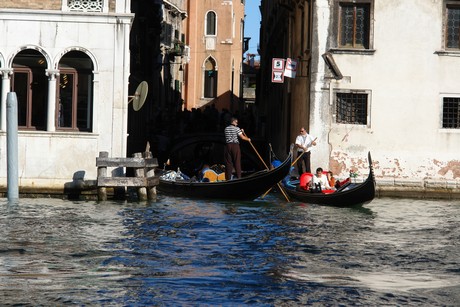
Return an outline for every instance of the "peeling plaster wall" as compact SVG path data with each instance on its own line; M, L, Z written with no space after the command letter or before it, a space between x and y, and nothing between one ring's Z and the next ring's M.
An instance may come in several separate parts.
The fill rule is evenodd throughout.
M442 129L442 100L443 96L460 97L460 86L457 79L460 60L459 56L440 55L435 52L443 49L442 27L443 1L422 1L416 0L374 1L374 54L361 54L339 53L333 54L336 63L344 76L343 80L330 82L326 79L327 69L321 56L328 48L334 30L330 21L333 16L333 1L316 1L316 14L314 22L317 28L314 46L318 46L313 55L316 59L312 76L311 133L320 139L312 154L312 168L319 166L329 166L339 177L347 175L350 170L357 171L361 174L367 174L367 152L371 151L377 180L449 180L460 181L460 129ZM331 105L329 86L333 87L333 95L341 90L364 90L370 92L368 121L368 126L340 124L335 123L333 102Z

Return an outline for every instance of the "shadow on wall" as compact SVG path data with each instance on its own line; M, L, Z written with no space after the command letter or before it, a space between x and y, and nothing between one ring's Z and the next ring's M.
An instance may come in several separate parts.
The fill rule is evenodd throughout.
M84 179L86 172L82 170L75 172L71 182L66 182L64 185L64 194L68 196L68 198L72 200L76 200L80 199L82 192L87 191L93 190L97 188L97 179L91 180L86 180Z

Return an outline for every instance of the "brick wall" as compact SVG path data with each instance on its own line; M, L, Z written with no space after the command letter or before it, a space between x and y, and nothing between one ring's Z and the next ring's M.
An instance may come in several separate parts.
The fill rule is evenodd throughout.
M62 6L62 4L61 0L0 0L0 8L5 8L28 9L32 9L53 10L61 10Z
M115 4L116 6L115 0L110 0L109 3L109 12L115 12Z
M62 6L62 0L0 0L0 9L4 8L27 9L32 9L53 10L61 10ZM115 10L116 0L109 0L109 12L114 12Z

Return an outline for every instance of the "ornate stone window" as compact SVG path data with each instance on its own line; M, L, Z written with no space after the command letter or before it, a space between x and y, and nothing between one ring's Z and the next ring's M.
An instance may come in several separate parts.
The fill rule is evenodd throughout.
M214 59L210 57L206 60L204 70L204 90L203 97L206 98L216 98L217 96L217 92L218 74L216 67L216 63Z
M90 12L103 12L104 8L104 0L68 0L68 9L69 11Z

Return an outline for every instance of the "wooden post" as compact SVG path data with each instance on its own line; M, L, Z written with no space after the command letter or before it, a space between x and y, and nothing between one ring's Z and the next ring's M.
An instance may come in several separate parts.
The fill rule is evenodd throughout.
M103 201L107 200L107 192L106 187L98 187L98 199L99 201ZM105 166L100 166L99 168L98 166L97 175L99 181L99 178L103 178L107 177L107 167ZM100 152L99 154L99 158L108 158L108 152Z
M146 201L147 199L147 192L146 187L142 186L137 188L138 200L141 201ZM141 178L145 178L145 169L143 168L136 168L135 171L135 177ZM134 158L142 158L142 153L136 153L132 156L134 156Z
M151 200L155 200L157 195L156 188L156 186L152 186L148 185L147 187L148 199ZM149 177L154 177L155 173L154 168L152 167L147 167L145 171L145 176L147 179L147 183ZM143 153L144 159L149 159L153 158L153 156L151 152L149 151L147 151Z

